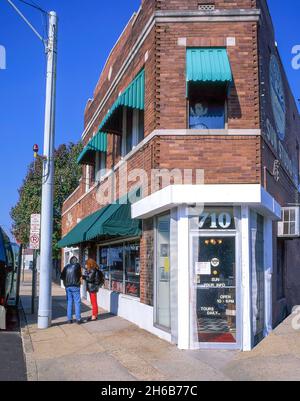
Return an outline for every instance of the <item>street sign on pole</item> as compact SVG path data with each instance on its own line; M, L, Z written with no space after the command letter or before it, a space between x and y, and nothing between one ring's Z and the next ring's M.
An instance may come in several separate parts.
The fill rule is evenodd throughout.
M40 248L40 237L41 219L41 215L39 214L34 214L32 215L31 216L30 236L30 249L35 250L39 250Z

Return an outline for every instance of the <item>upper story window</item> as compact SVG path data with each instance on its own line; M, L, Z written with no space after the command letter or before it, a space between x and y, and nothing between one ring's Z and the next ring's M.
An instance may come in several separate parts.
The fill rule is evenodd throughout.
M83 176L85 188L85 192L88 192L93 184L100 181L101 177L105 174L106 165L107 143L107 134L102 132L98 132L88 143L84 148L76 161L84 166L83 171Z
M189 129L225 129L226 123L226 100L223 94L218 94L213 91L209 90L207 92L203 91L199 85L194 85L193 91L193 95L189 97Z
M118 97L102 121L98 130L115 135L114 141L115 151L117 156L115 161L117 162L120 157L124 157L134 149L144 138L144 119L145 97L145 73L143 69L134 79L130 84Z
M128 108L124 106L123 111L123 120L122 131L121 148L121 152L123 157L132 151L144 138L144 111L142 110Z
M227 116L227 100L228 90L232 81L232 74L227 52L225 48L194 48L187 50L187 90L189 119L189 129L222 129L226 128Z
M108 134L113 135L112 147L110 150L113 156L113 165L119 161L120 157L124 157L142 141L144 137L144 118L145 96L145 74L143 69L134 79L131 83L118 97L110 109L104 117L95 135L85 147L78 158L78 163L86 165L86 174L88 182L99 182L101 178L106 170L106 157L108 149ZM86 184L87 191L90 184Z
M96 152L95 157L94 177L94 182L100 182L101 178L106 174L106 163L107 157L106 153L100 152Z

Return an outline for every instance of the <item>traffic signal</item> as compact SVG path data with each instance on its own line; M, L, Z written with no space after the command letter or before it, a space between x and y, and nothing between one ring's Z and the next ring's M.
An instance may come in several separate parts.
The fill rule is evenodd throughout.
M34 157L36 160L39 151L39 147L36 143L33 147Z

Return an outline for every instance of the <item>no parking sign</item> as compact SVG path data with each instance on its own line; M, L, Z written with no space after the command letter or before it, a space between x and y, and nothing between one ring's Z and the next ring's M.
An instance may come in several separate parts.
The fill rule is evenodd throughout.
M41 215L39 214L32 214L31 217L30 237L30 249L35 250L39 250L40 248L40 229Z

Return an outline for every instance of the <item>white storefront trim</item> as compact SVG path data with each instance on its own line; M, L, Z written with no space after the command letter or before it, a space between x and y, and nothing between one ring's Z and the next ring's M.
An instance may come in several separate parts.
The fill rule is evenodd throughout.
M132 218L137 218L144 219L149 218L178 206L183 205L203 204L204 205L224 205L249 206L263 215L274 220L281 220L281 207L270 194L266 192L264 188L258 184L226 184L224 185L171 185L139 201L132 205Z
M177 235L178 275L178 348L183 349L190 349L192 345L190 341L190 315L189 310L190 306L189 259L189 206L200 205L206 206L211 205L234 206L240 208L240 221L238 233L239 249L237 253L237 263L240 267L241 273L237 273L238 285L239 312L240 330L240 348L244 351L250 351L254 345L252 321L252 289L251 266L251 209L264 216L264 242L265 286L265 336L269 334L272 329L272 279L273 249L272 245L273 237L272 222L281 219L281 207L264 189L261 185L210 185L188 186L172 185L138 202L132 206L132 217L137 218L149 218L169 210L177 209Z
M189 267L189 218L187 208L183 206L178 207L177 224L177 229L178 237L177 241L178 267L178 344L178 349L186 350L190 348L190 308L189 310L190 305L189 301L190 297Z
M128 295L120 294L104 289L100 289L98 297L99 306L105 310L112 314L120 317L135 324L140 328L145 330L153 334L166 341L171 342L171 334L159 329L154 326L154 312L153 307L140 303L140 299L129 296Z
M241 226L242 248L242 314L243 318L242 327L242 351L251 351L253 345L252 342L252 331L251 318L252 314L251 299L251 279L250 274L251 270L250 263L250 248L251 250L250 241L250 210L248 206L243 206L241 212Z
M268 336L273 330L273 320L272 301L273 297L272 292L273 263L273 223L271 219L265 219L264 224L264 241L265 245L264 250L265 279L265 326L264 337Z

